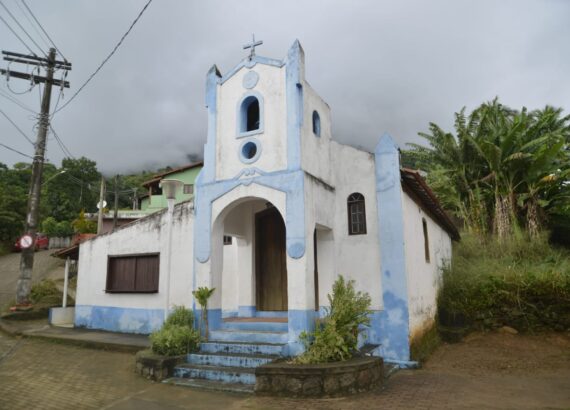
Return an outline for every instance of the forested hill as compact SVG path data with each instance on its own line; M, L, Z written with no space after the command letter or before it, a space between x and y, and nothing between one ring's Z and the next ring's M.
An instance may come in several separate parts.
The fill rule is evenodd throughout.
M44 164L43 181L41 192L40 213L40 224L50 217L58 223L60 233L73 233L72 223L78 218L82 210L86 212L96 212L99 196L101 180L101 174L95 161L82 157L77 159L64 159L59 167L50 163ZM4 164L0 163L0 242L6 246L23 233L31 175L31 163L20 162L10 168ZM163 169L151 170L146 170L129 175L121 175L117 177L117 189L119 193L119 209L132 209L133 199L146 191L141 184L155 174L172 169L168 167ZM115 187L115 176L106 178L107 193L106 198L107 203L112 204Z

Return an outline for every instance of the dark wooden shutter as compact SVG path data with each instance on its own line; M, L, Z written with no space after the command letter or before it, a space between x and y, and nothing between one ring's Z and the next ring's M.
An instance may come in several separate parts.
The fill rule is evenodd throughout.
M135 291L140 292L154 292L158 291L159 267L159 259L158 255L150 255L148 256L140 256L136 258L136 272Z
M121 292L125 292L132 291L134 287L135 272L136 266L136 262L135 258L110 258L108 267L107 288L108 291Z

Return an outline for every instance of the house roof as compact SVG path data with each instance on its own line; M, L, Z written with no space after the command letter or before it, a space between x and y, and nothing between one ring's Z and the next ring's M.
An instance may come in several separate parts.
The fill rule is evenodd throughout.
M158 174L154 175L153 178L147 181L143 182L143 186L147 187L156 183L160 182L165 176L184 171L197 167L203 166L203 162L201 161L199 162L193 163L180 167Z
M74 260L78 260L79 252L79 245L83 242L97 236L97 234L78 234L73 238L72 245L66 248L59 249L51 254L51 256L56 257L63 259L69 257Z
M407 193L433 218L435 222L439 225L450 235L453 240L460 241L460 235L456 227L450 218L445 212L434 193L417 170L402 168L401 173L402 186Z

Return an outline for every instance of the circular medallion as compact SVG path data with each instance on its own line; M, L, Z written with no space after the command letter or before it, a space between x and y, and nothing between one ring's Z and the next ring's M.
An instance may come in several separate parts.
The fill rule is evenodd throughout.
M255 87L258 83L259 77L258 73L254 71L248 71L243 78L243 87L247 89L251 89Z

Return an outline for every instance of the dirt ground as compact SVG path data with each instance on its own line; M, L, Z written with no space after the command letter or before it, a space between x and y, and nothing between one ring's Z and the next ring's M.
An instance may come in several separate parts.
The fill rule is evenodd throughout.
M461 343L441 346L421 370L400 371L390 378L384 387L368 393L344 398L312 400L261 397L202 391L150 382L134 373L134 356L130 354L87 349L30 339L15 339L0 333L0 409L7 409L197 409L359 409L570 409L570 334L515 335L496 333L474 334Z
M11 253L0 257L0 310L15 299L16 290L19 273L20 253ZM34 267L31 280L35 283L47 278L57 280L61 280L64 275L64 261L60 259L49 256L56 250L43 250L35 253L34 262Z

